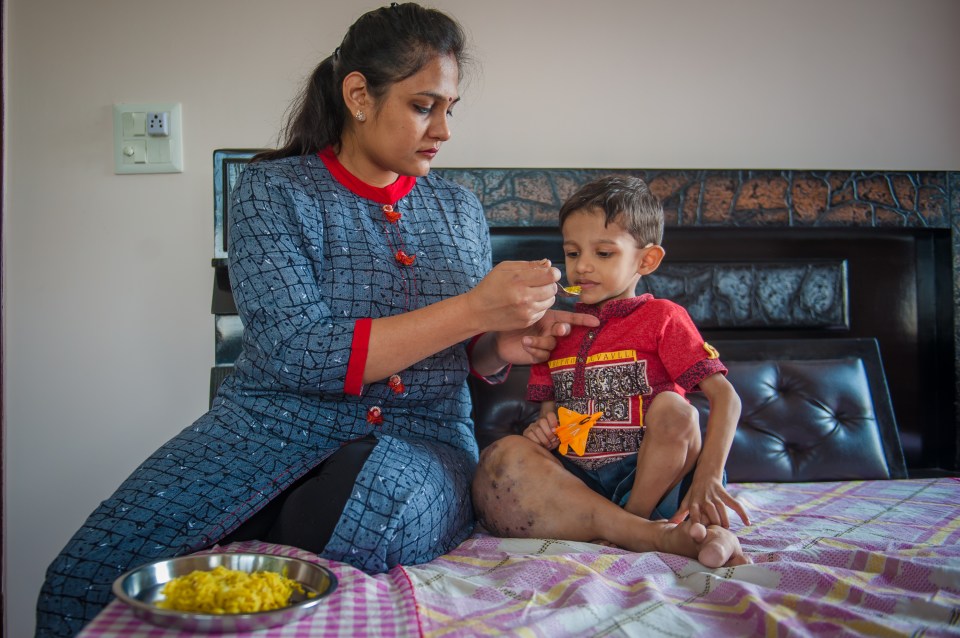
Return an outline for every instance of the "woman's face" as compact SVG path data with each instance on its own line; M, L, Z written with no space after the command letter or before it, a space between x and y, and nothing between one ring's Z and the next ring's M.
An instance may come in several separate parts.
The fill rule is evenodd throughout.
M451 137L449 122L453 107L459 100L458 90L459 72L456 58L448 55L435 57L413 76L392 85L378 103L366 112L367 118L365 122L350 122L357 145L344 144L343 150L349 157L341 157L348 169L361 179L373 185L384 186L394 182L398 175L424 176L429 172L431 164L441 145Z

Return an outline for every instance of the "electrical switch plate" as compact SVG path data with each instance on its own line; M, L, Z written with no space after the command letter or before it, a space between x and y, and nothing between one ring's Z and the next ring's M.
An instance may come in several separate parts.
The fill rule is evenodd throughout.
M115 174L143 173L171 173L183 171L182 145L182 126L181 105L177 103L150 103L146 104L114 104L114 154Z

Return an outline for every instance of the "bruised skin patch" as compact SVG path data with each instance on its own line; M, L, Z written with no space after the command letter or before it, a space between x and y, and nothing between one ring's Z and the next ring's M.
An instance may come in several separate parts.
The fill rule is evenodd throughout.
M474 501L477 508L478 519L484 527L497 536L506 537L526 536L533 523L532 519L525 525L517 525L518 519L530 518L529 513L527 516L517 515L521 505L515 495L510 495L515 482L499 482L491 479L487 484L490 488L482 494L474 494Z
M506 450L504 441L499 440L487 447L481 454L480 464L473 485L473 501L478 522L492 534L502 537L524 538L532 536L536 528L537 514L522 506L520 496L522 491L515 477L525 475L521 469L525 464L525 459L510 454Z
M485 490L474 489L474 501L477 517L481 525L494 535L502 537L528 537L535 524L535 518L529 512L523 513L521 509L519 500L515 494L510 494L516 482L510 481L505 482L494 480L490 480L483 483L489 487Z

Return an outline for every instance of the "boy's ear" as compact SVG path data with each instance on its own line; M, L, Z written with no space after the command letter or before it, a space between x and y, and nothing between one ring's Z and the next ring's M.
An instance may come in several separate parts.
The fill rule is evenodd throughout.
M661 263L665 255L665 251L661 245L654 245L645 248L640 261L637 272L641 275L648 275L656 270Z

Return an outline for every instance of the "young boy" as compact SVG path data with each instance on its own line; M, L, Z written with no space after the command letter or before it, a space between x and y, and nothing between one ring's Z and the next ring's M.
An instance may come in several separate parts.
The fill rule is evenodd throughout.
M664 226L662 205L641 179L627 177L603 177L582 187L562 206L559 216L564 245L567 280L581 289L576 311L595 315L601 320L598 328L574 326L570 334L560 338L548 361L532 368L526 398L541 402L540 418L525 430L524 436L556 454L565 468L596 492L641 518L679 523L688 517L692 522L729 528L728 507L734 510L745 524L749 524L744 507L725 490L723 470L740 413L740 402L715 349L705 342L685 310L673 302L635 293L640 278L655 271L666 254L661 244ZM572 421L595 422L586 433L570 446L559 438L558 410ZM686 392L700 390L709 398L710 412L705 435L701 441L698 411L685 400Z

